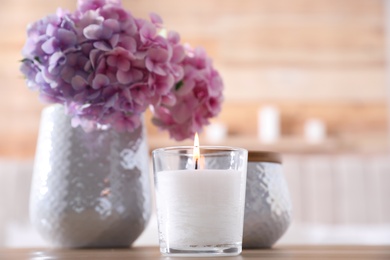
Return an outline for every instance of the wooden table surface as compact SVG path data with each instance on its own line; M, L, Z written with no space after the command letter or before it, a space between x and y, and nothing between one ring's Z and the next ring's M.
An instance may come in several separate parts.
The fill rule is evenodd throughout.
M259 259L266 260L270 259L275 260L281 259L300 260L304 260L313 259L317 260L328 259L333 260L338 259L375 260L379 259L384 260L390 260L390 245L388 246L280 246L272 249L260 250L244 250L240 256L231 257L225 258L230 260ZM59 259L74 260L97 260L102 259L112 260L124 259L122 260L135 259L171 259L175 260L184 259L188 260L194 258L182 257L165 257L161 256L157 247L136 247L128 249L52 249L30 249L8 248L0 249L0 260L55 260ZM207 258L196 258L197 259L221 259L221 257Z

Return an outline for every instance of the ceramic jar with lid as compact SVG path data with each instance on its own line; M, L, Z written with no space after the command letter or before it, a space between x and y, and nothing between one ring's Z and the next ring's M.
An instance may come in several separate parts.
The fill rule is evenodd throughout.
M248 163L246 189L246 197L243 242L243 248L271 248L277 240L283 235L290 225L292 212L292 207L289 193L286 181L283 174L281 155L273 152L249 151L248 158Z

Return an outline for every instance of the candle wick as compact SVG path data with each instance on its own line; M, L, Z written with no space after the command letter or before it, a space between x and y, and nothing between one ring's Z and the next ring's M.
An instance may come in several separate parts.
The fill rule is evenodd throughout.
M198 168L198 158L196 158L195 161L195 170L199 169Z

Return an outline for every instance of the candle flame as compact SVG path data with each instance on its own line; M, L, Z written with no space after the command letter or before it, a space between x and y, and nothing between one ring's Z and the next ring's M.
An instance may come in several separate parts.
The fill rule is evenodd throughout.
M195 169L198 169L198 164L200 156L199 141L198 133L196 133L194 138L194 142L193 157L195 164Z

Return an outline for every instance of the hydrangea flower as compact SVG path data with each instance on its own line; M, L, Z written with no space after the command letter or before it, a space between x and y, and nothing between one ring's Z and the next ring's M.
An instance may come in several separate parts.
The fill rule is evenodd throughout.
M203 126L209 124L209 119L216 116L220 112L223 99L223 85L222 80L219 74L214 68L210 59L202 48L192 49L187 45L187 54L182 63L184 70L184 76L171 91L176 100L173 105L157 106L153 107L154 114L153 121L160 128L168 130L171 137L177 140L182 140L190 136L194 136L195 132L200 132Z
M72 118L72 123L75 127L81 125L86 131L91 131L101 126L114 128L120 131L132 131L140 126L142 113L151 105L156 113L154 122L159 126L170 131L172 137L178 140L190 137L203 126L212 115L216 115L220 108L221 97L214 96L217 87L222 89L220 78L215 70L205 79L206 70L210 70L209 62L204 52L199 53L186 50L180 42L180 36L175 32L168 32L165 36L160 33L163 29L163 20L156 14L150 14L150 20L136 18L122 7L120 0L78 0L77 11L70 12L59 9L56 14L50 15L28 26L26 43L22 51L24 57L21 68L29 87L39 92L41 99L47 102L64 104L67 112ZM195 110L175 111L174 109L185 104ZM170 122L160 119L163 110L172 118ZM203 95L210 96L208 101L210 108L205 108ZM197 94L192 97L187 95L191 87ZM209 81L218 79L220 83L212 83ZM192 125L185 120L193 118ZM190 113L186 116L182 115L185 111ZM172 133L176 128L178 133Z

